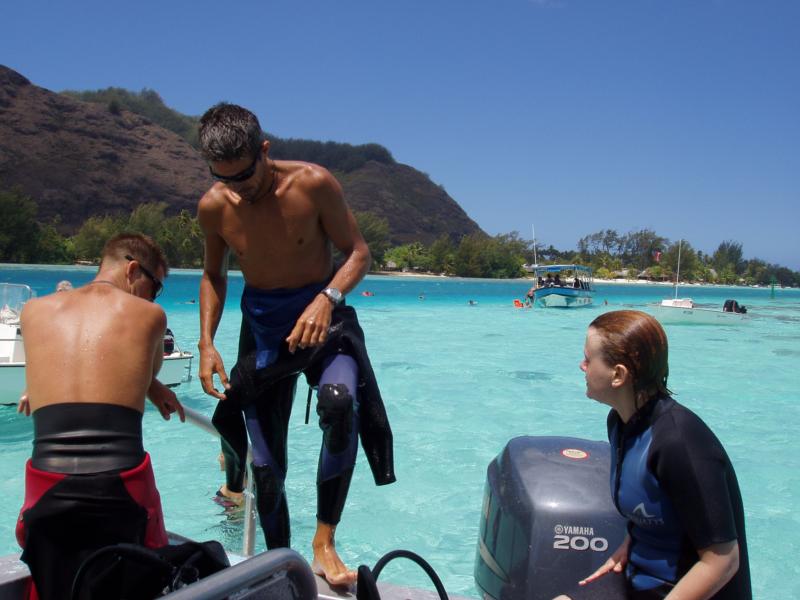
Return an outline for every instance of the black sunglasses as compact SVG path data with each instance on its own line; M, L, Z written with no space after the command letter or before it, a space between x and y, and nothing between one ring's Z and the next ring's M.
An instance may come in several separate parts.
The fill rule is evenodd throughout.
M214 172L211 166L209 166L210 175L216 180L225 183L241 183L252 177L255 172L258 163L262 153L259 151L250 166L235 175L227 176L220 175Z
M129 255L125 255L125 259L129 261L137 261L139 269L150 279L153 285L153 291L151 300L155 300L160 295L163 290L163 282L156 277L152 272L142 265L141 261Z

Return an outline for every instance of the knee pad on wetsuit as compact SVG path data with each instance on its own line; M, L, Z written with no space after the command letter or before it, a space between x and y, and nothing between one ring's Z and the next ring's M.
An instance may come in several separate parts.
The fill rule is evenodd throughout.
M353 397L350 393L347 386L343 384L325 384L320 387L318 396L317 413L320 418L319 424L323 431L323 442L326 448L330 453L337 454L342 452L348 447L353 427Z

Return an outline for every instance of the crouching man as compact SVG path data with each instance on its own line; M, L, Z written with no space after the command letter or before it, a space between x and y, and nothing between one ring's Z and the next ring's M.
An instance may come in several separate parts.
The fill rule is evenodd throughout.
M30 596L50 599L69 597L74 575L85 558L98 548L123 542L141 544L154 548L167 544L160 500L148 454L142 448L142 418L146 394L166 419L176 410L183 421L183 410L175 395L155 378L161 366L166 315L154 301L160 292L168 269L162 250L150 239L140 234L121 234L106 242L96 279L83 287L29 301L22 311L21 324L26 350L26 393L20 401L20 410L33 415L34 435L32 456L26 465L24 502L17 525L17 539L24 550L21 558L30 568L35 588Z

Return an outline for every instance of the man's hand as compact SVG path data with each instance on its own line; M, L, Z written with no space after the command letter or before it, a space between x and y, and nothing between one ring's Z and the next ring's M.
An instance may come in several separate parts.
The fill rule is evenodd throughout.
M321 345L326 341L333 311L333 305L327 297L320 293L315 298L306 308L297 321L290 334L286 339L290 352L294 353L298 346L302 349Z
M200 357L199 376L204 392L220 400L225 400L226 396L215 388L213 377L215 373L219 376L220 382L225 390L230 388L228 377L225 371L224 365L220 355L213 345L209 345L200 348Z
M147 393L148 397L157 408L162 416L165 420L170 420L171 414L177 412L181 422L185 422L185 416L183 408L174 392L161 382L154 378L152 381Z
M28 417L31 415L29 398L27 390L23 392L18 401L17 412L22 414L23 412L26 417Z
M618 549L614 553L604 564L593 573L578 583L582 586L588 584L613 571L615 573L622 573L628 561L629 547L631 542L631 538L628 534L625 539Z

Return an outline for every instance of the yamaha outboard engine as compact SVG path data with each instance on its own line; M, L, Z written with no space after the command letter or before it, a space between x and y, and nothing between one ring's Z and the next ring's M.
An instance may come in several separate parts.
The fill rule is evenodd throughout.
M608 443L563 437L526 437L513 438L501 453L488 467L475 568L476 583L484 600L551 600L600 567L624 540L626 523L613 504L610 491L610 448Z
M748 311L744 305L739 305L737 301L733 299L729 299L725 301L723 308L723 312L731 312L744 314Z

